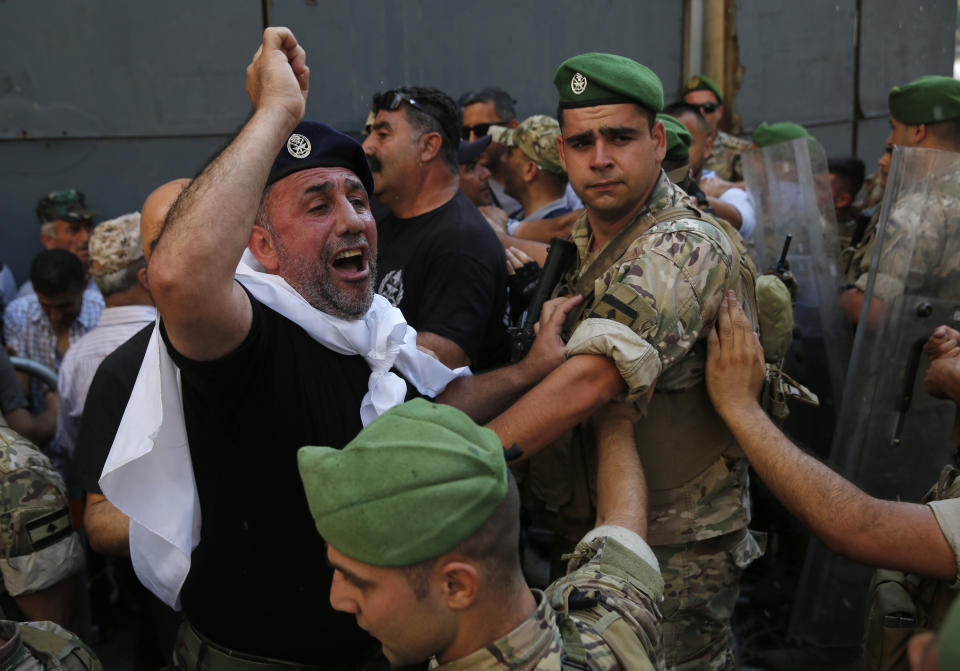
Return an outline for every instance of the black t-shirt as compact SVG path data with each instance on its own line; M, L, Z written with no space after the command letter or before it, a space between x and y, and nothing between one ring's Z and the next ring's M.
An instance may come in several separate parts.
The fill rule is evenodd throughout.
M80 480L80 484L86 492L102 494L98 482L140 369L154 326L149 324L135 334L106 357L99 366L90 385L81 418L74 454L74 468Z
M504 250L495 234L474 205L463 193L458 191L455 197L437 209L411 219L400 219L390 213L378 220L378 242L377 291L401 310L408 323L419 331L433 332L454 342L470 357L474 371L482 371L506 362L510 355L504 320L506 301L506 270Z
M201 541L192 554L191 569L181 594L184 613L197 629L216 643L245 653L311 664L368 657L379 645L357 626L354 616L334 611L328 602L332 571L327 564L324 543L315 527L298 473L296 451L303 445L342 447L362 429L359 411L371 370L362 357L338 354L318 344L302 328L252 298L253 316L251 331L237 350L216 361L199 362L186 359L165 342L181 373L185 419L202 514Z

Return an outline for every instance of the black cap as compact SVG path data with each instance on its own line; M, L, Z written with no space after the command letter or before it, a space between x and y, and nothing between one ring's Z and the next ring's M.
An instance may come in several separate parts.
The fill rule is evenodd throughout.
M491 135L485 135L472 142L465 141L461 141L458 151L458 163L461 164L471 163L479 159L479 158L487 148L491 141Z
M353 139L325 124L311 121L302 121L295 129L276 158L267 181L267 186L296 172L317 167L342 167L353 171L363 184L368 194L373 194L373 179L366 156L360 144Z

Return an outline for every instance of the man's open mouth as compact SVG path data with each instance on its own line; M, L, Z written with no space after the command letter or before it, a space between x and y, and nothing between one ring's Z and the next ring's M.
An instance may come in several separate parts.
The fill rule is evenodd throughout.
M349 275L354 275L365 274L368 270L367 256L365 248L350 248L338 252L334 257L332 265L336 270Z

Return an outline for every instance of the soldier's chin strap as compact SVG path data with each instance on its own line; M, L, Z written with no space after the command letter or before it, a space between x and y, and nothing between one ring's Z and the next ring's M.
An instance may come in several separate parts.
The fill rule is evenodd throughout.
M506 461L508 462L516 460L523 456L524 453L517 443L515 443L509 448L504 448L504 456Z

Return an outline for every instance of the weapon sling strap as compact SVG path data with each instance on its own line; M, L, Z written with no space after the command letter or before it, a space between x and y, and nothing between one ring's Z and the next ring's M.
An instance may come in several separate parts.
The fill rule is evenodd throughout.
M734 255L732 259L730 284L738 274L744 279L748 288L753 314L757 314L755 288L755 278L758 273L752 262L738 244L739 233L728 223L723 220L710 216L691 204L663 209L655 214L647 213L637 224L626 226L613 237L579 277L573 286L573 295L584 295L584 300L579 307L571 312L566 322L566 327L571 330L589 307L593 300L594 284L603 272L621 258L631 243L637 238L645 235L657 225L687 218L693 218L709 223L723 232L730 242ZM638 224L643 227L643 233L636 234Z

